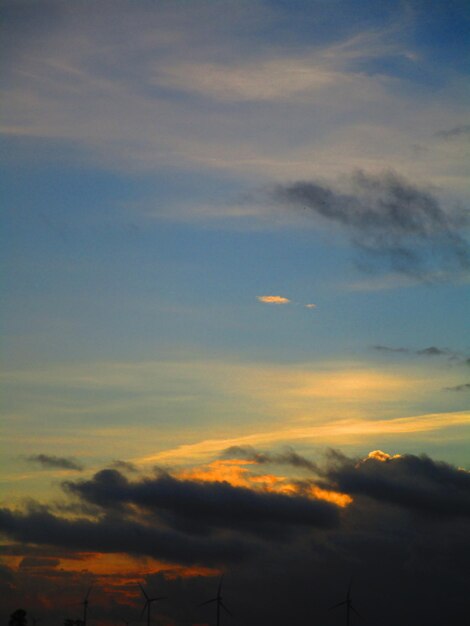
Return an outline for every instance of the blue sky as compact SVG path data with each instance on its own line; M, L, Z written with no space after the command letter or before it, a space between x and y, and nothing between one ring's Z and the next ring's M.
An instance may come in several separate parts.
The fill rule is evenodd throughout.
M218 438L254 436L270 424L316 424L353 415L355 419L395 419L433 414L460 415L458 429L465 426L468 397L468 196L468 89L466 37L470 12L464 2L338 2L236 2L228 8L219 2L102 2L93 6L63 2L6 2L3 9L2 116L3 150L4 375L9 466L31 446L38 453L65 445L71 455L87 454L81 443L74 449L76 433L102 428L112 443L114 430L128 424L132 451L116 443L120 456L134 459L212 437L214 425ZM346 372L360 372L365 386L350 408L347 385L324 404L316 392ZM292 381L282 391L281 372L312 378L310 401L289 403ZM434 429L412 440L405 433L392 444L418 452L437 447ZM291 187L301 181L333 202L327 215L309 190L303 207L292 200ZM119 386L110 373L122 367L146 370L140 392L127 379ZM462 438L458 430L441 444L445 457L463 463ZM397 188L405 202L398 217L382 215ZM132 435L133 424L159 434L156 446ZM91 465L115 457L101 446L88 452ZM247 383L262 374L276 387L258 392ZM402 220L415 211L423 223L407 232ZM286 304L263 303L258 296L287 297ZM372 441L358 437L351 445L366 452ZM330 382L315 377L324 370L332 373ZM350 445L333 437L326 444ZM418 353L435 346L439 354ZM429 216L437 210L440 227ZM49 430L62 433L55 443Z

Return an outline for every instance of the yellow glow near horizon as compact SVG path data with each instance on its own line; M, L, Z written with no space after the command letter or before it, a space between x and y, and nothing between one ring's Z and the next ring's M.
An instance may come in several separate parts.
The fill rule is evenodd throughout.
M429 414L384 420L371 420L347 419L306 427L296 427L249 434L238 437L214 439L207 439L199 442L180 445L174 448L151 455L135 459L134 462L144 465L161 462L197 460L218 453L232 446L241 446L246 445L257 446L283 444L299 441L306 441L310 440L314 443L322 443L334 441L335 445L346 444L358 439L376 435L389 436L397 436L403 434L407 434L431 432L464 425L470 425L470 411L465 411L451 413Z

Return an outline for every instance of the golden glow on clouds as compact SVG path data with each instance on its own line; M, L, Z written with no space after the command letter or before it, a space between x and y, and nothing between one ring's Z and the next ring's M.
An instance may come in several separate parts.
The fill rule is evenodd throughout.
M205 465L179 471L175 474L179 479L206 482L226 482L235 487L242 487L258 491L267 491L273 493L281 493L287 495L306 495L315 499L325 500L343 508L347 506L353 502L353 498L348 494L324 489L313 484L305 493L304 486L300 486L290 478L273 474L257 474L250 471L250 467L256 467L256 462L249 460L231 459L213 461Z
M325 500L329 502L333 503L342 508L344 508L351 504L353 501L352 497L347 494L333 491L326 490L316 486L311 487L311 493L315 498Z
M371 451L366 458L370 458L383 462L387 461L391 459L399 458L402 456L399 454L391 455L380 450L373 450L375 451Z
M232 459L225 459L211 462L206 465L180 471L176 474L179 479L213 482L226 482L235 487L243 487L258 491L265 491L273 493L280 493L286 495L305 495L305 491L292 480L285 476L272 474L258 474L249 470L256 468L256 463L250 460ZM353 502L352 498L346 494L326 490L316 486L312 486L307 490L307 495L315 499L325 500L344 508Z
M260 302L264 303L273 304L286 304L291 302L288 298L278 295L266 295L264 296L257 296L257 298Z
M256 467L255 462L248 460L234 459L215 460L205 465L199 466L189 469L182 470L176 474L178 478L206 482L226 482L235 487L243 487L259 491L264 491L288 493L294 493L297 491L288 481L287 477L270 474L258 474L250 471L250 466Z

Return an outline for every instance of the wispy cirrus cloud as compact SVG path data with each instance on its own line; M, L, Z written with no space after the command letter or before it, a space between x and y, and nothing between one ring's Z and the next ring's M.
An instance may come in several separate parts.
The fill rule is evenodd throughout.
M134 460L136 464L149 465L196 459L202 459L214 454L221 454L225 449L236 448L257 447L261 446L305 442L315 443L320 442L326 444L334 439L337 443L342 445L378 437L398 437L405 435L410 436L436 432L470 425L470 414L468 411L420 415L383 420L349 419L330 421L326 424L320 424L313 426L282 428L268 432L260 432L229 438L219 438L207 439L194 443L182 444L174 448Z

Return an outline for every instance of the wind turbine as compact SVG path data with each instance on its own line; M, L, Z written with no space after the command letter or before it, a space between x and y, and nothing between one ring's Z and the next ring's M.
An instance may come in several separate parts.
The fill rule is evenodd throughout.
M346 599L343 601L330 607L329 610L342 606L346 606L346 626L350 626L350 617L351 611L355 613L358 617L362 617L361 616L352 604L351 594L352 578L351 579L348 588Z
M83 601L83 626L86 626L87 620L88 600L88 598L92 589L92 586L90 586L87 592Z
M225 605L222 598L221 592L223 580L223 576L222 576L218 587L217 596L214 598L206 601L197 606L203 606L215 602L217 609L217 613L216 626L220 626L220 610L221 606L229 615L233 615L232 614Z
M150 598L140 583L137 584L140 588L145 598L145 602L141 615L141 617L147 608L147 626L150 626L150 618L151 604L154 602L168 598L162 596L158 597Z

